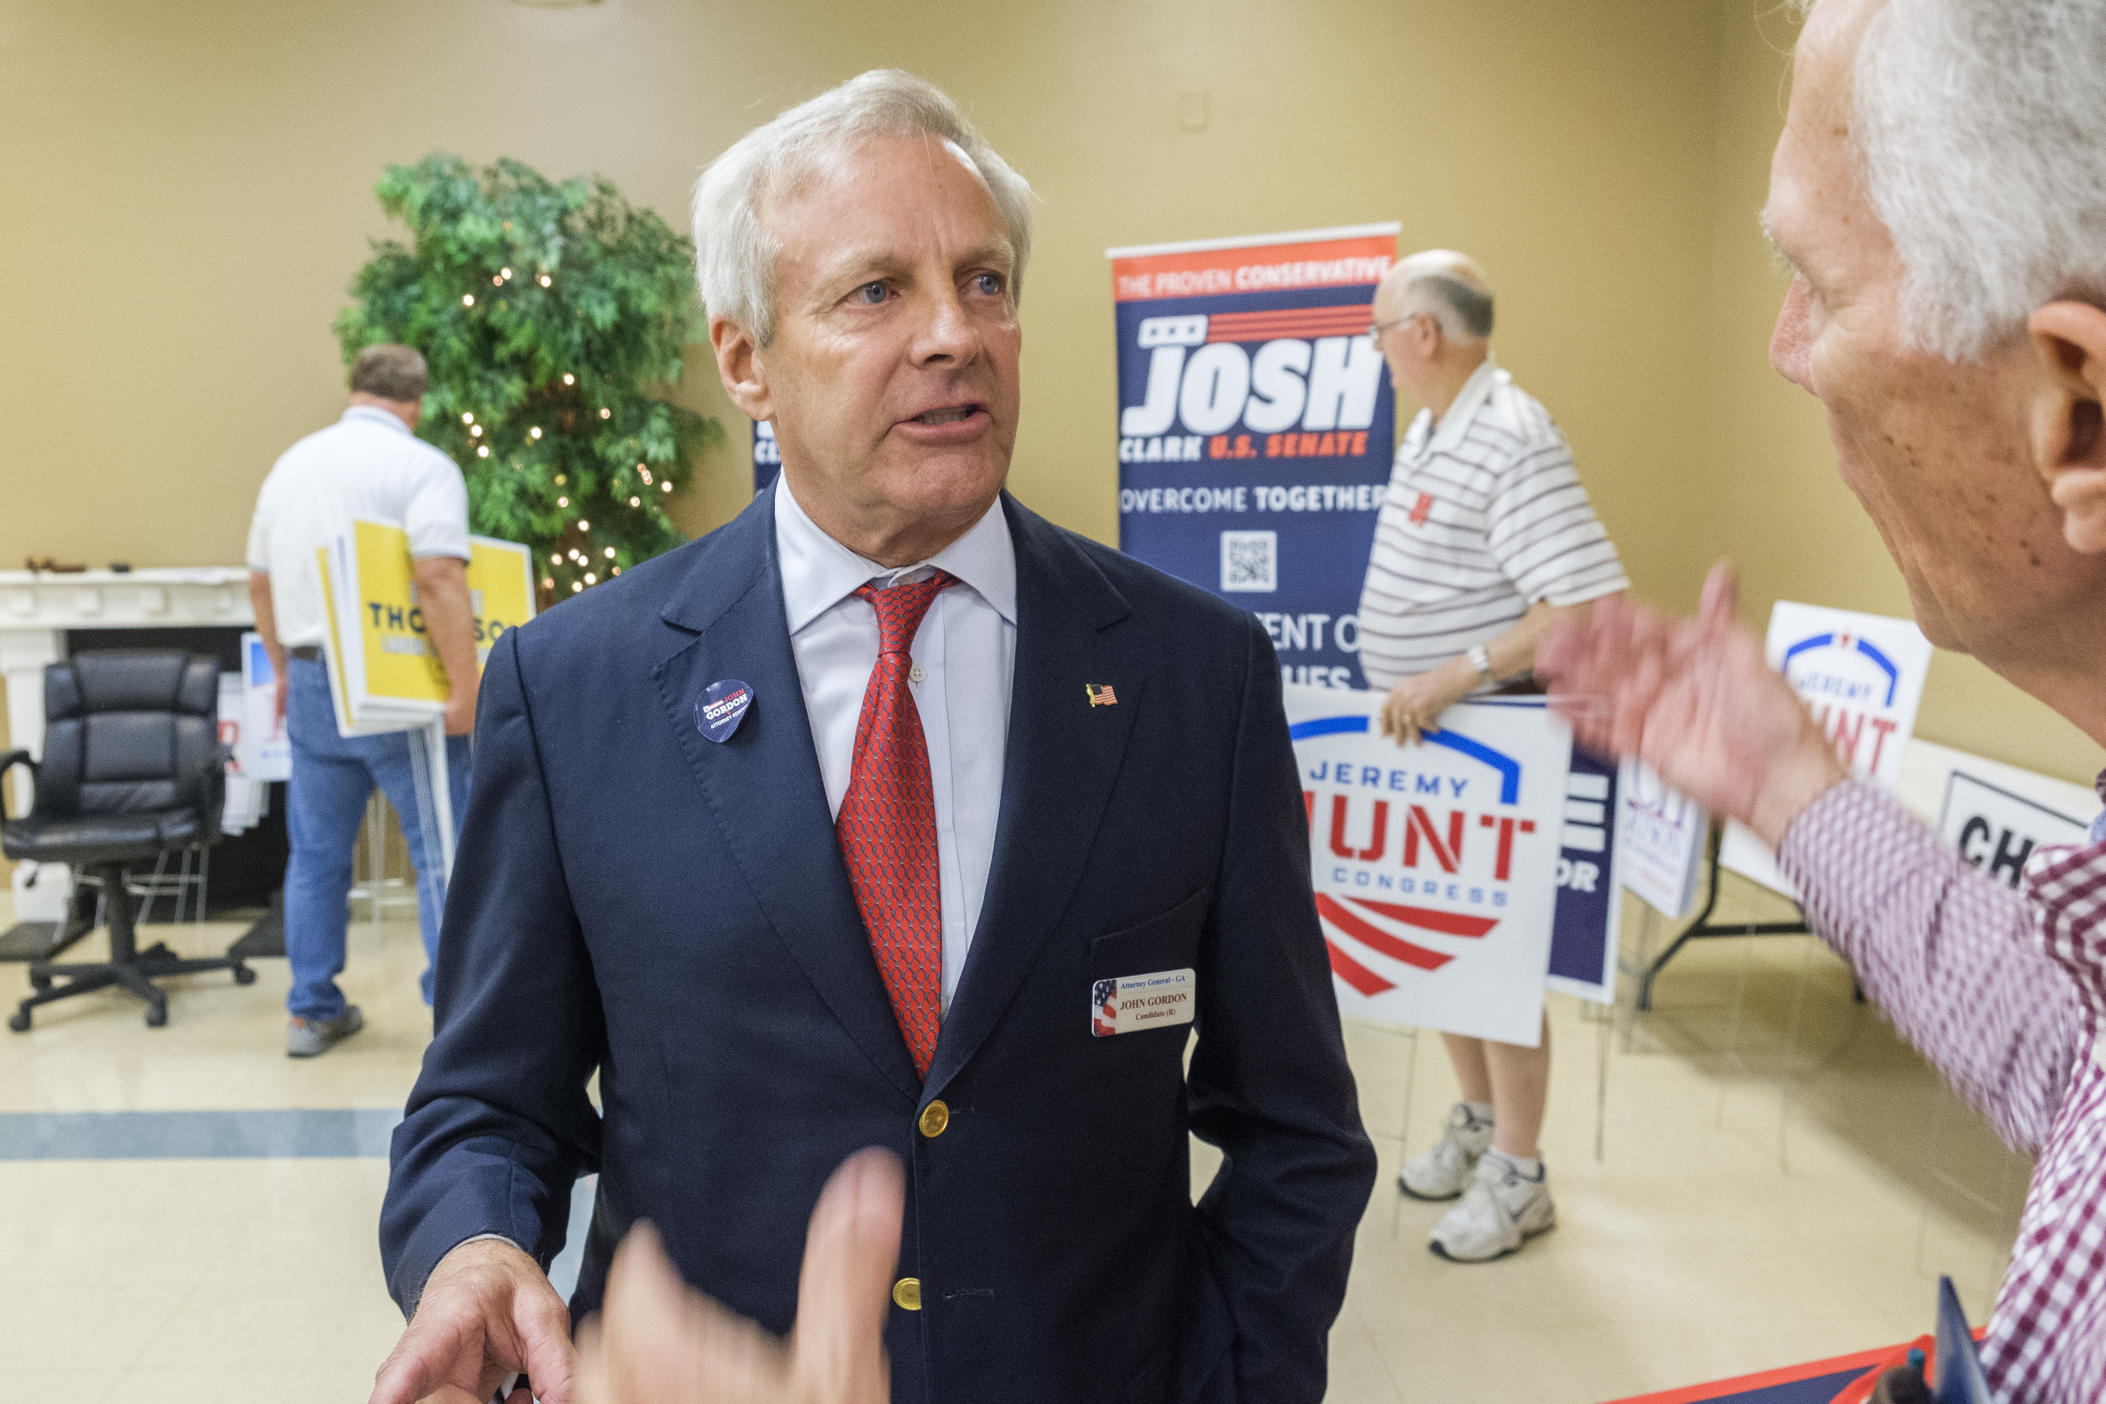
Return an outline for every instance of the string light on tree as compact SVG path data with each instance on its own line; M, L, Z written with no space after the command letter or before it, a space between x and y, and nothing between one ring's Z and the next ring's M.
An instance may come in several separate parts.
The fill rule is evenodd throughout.
M515 160L477 168L451 156L435 155L416 165L391 166L378 186L382 208L398 222L398 238L376 245L336 326L346 357L375 342L406 341L418 345L431 369L425 436L460 462L468 482L471 527L478 533L527 543L544 556L543 575L531 577L546 601L581 588L587 572L600 584L619 569L677 545L683 536L662 511L642 512L644 489L672 478L684 484L694 450L722 438L718 426L661 397L705 327L694 295L692 249L654 213L632 207L602 180L549 181ZM562 299L504 298L484 312L480 301L524 277L552 290L555 258L563 258L567 291ZM623 485L613 463L635 464L640 476Z

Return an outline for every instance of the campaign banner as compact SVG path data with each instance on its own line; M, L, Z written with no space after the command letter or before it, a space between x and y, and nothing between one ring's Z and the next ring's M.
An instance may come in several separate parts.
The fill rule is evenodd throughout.
M1537 1044L1552 934L1571 742L1569 730L1543 707L1464 702L1449 710L1418 746L1402 748L1376 731L1379 693L1289 685L1284 699L1308 814L1316 900L1342 1014L1389 1025L1428 1028L1529 1046Z
M1892 789L1900 773L1932 654L1932 646L1912 621L1782 601L1775 603L1765 643L1768 659L1791 683L1853 773ZM1721 849L1721 864L1787 897L1797 895L1760 839L1738 824L1728 824Z
M758 496L769 489L780 470L780 454L772 423L768 421L754 421L752 425L752 440L751 449L754 480L754 495Z
M1366 335L1374 289L1395 260L1396 224L1375 224L1288 234L1111 249L1119 381L1120 546L1126 553L1254 611L1270 632L1289 683L1345 688L1359 685L1357 605L1394 451L1394 397L1381 355Z
M2088 821L1956 767L1949 775L1939 819L1940 834L1955 844L1965 861L2016 890L2025 865L2037 847L2086 843L2089 839Z
M1623 772L1623 817L1620 838L1621 881L1627 889L1671 920L1689 911L1703 860L1709 817L1702 807L1669 786L1648 767L1634 760L1626 762Z

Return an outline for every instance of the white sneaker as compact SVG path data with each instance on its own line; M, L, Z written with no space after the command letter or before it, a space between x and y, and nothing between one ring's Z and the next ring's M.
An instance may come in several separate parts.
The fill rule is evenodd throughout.
M1435 1201L1452 1199L1463 1193L1478 1162L1490 1146L1493 1134L1493 1121L1474 1117L1466 1103L1458 1103L1452 1109L1443 1138L1430 1151L1404 1165L1398 1176L1399 1190L1417 1199Z
M1457 1262L1488 1262L1519 1250L1527 1239L1555 1226L1555 1209L1547 1187L1547 1169L1533 1179L1525 1177L1501 1156L1482 1156L1460 1202L1438 1220L1429 1234L1429 1247L1436 1255Z

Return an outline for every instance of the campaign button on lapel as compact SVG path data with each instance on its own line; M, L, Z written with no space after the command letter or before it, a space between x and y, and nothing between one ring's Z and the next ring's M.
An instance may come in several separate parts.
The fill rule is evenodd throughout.
M753 693L748 685L736 679L727 679L711 683L695 702L695 719L698 730L711 742L724 743L735 732L752 703Z

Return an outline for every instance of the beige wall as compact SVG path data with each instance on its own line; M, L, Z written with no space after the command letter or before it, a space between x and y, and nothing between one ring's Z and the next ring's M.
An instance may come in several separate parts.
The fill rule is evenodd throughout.
M234 1L0 0L0 378L13 403L0 422L0 564L34 555L158 565L237 562L254 491L275 454L341 404L341 369L328 327L370 239L388 234L370 191L382 165L449 148L477 161L510 154L558 177L595 170L678 224L698 166L756 119L870 65L911 66L952 90L1043 196L1026 301L1026 418L1012 483L1030 504L1091 535L1115 534L1113 347L1107 245L1399 218L1404 247L1457 244L1484 260L1502 292L1501 358L1557 413L1641 592L1686 605L1713 556L1731 551L1747 568L1752 618L1776 595L1895 612L1906 605L1875 538L1836 484L1816 411L1762 366L1762 336L1778 288L1751 223L1778 117L1782 56L1757 34L1744 0L1013 0L948 5L792 0L757 6L630 0L553 13L497 0ZM2062 774L2088 773L2090 749L1976 668L1941 664L1925 704L1925 733ZM747 497L744 437L699 353L680 393L733 431L675 511L690 532L721 522ZM1179 93L1207 93L1208 130L1179 130Z

